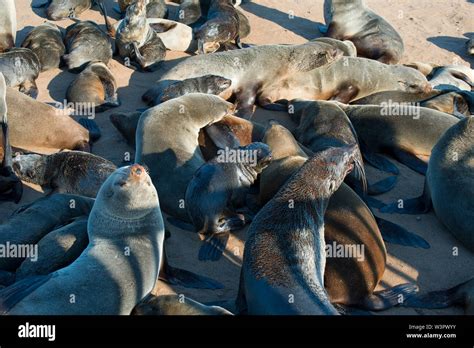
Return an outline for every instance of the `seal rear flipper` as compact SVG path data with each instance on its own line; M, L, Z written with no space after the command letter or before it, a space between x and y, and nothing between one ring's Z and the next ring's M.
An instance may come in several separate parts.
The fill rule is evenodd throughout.
M93 142L97 141L101 136L101 132L97 124L94 120L86 118L82 118L78 120L79 125L80 124L89 131L90 141Z
M201 261L218 261L222 256L227 244L229 237L229 233L218 233L213 235L204 241L199 251L198 258Z
M382 235L384 241L393 244L412 247L416 248L429 249L430 245L426 240L416 234L410 232L401 226L386 220L380 218L375 216L375 219Z
M44 276L35 276L26 278L20 281L15 283L8 287L0 290L0 315L6 315L14 307L26 297L38 288L49 280L53 276L51 274Z
M163 268L166 269L162 272L160 272L159 279L164 281L169 284L173 285L177 285L189 288L202 289L223 289L224 287L222 284L210 278L200 275L193 273L189 271L173 267L168 264Z
M381 291L375 292L364 299L362 304L359 305L361 308L373 311L379 311L388 309L402 304L409 298L415 295L418 291L418 286L414 284L406 283Z
M393 152L397 160L411 169L423 175L426 175L428 164L419 158L412 154L398 149L394 149Z
M191 224L177 218L176 218L169 216L168 218L167 216L167 221L174 226L185 231L192 232L196 232L196 231L195 227Z
M391 191L395 186L397 182L397 176L391 176L384 179L373 184L369 184L368 187L368 194L371 195L378 195Z
M440 309L449 307L455 305L465 305L465 295L466 295L463 291L463 287L474 280L474 278L449 289L434 291L423 294L413 296L403 302L402 306L405 307L421 308L432 309Z

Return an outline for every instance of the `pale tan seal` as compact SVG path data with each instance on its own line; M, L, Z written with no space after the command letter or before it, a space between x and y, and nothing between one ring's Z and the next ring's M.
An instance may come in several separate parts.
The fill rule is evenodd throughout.
M0 53L1 53L15 46L15 43L17 27L15 0L3 0L0 10Z

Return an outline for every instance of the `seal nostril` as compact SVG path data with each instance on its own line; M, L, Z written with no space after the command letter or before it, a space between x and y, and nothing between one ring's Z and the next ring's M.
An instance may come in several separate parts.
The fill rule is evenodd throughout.
M140 168L137 168L135 171L135 172L137 175L141 175L142 171Z

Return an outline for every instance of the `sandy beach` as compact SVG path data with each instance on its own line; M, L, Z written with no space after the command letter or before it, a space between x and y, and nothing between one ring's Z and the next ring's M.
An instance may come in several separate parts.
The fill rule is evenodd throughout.
M461 64L474 68L474 58L467 56L464 45L468 35L474 35L474 0L366 0L368 6L384 17L397 29L405 42L405 52L402 63L417 61L435 63L444 65ZM407 215L376 214L398 224L426 239L432 247L426 250L387 244L389 256L386 271L378 289L415 281L423 292L451 287L474 276L474 254L462 246L440 222L433 213L417 216ZM165 243L171 264L218 280L226 287L220 290L198 290L169 285L159 281L154 289L155 294L174 293L183 294L201 302L222 301L235 298L238 288L241 261L246 233L245 229L232 234L223 258L217 262L200 262L197 256L201 242L196 234L180 230L173 226L167 226L173 236ZM241 8L251 23L252 33L242 42L254 45L283 43L290 44L302 43L321 36L317 25L323 23L323 0L258 0L244 4ZM130 147L112 125L108 118L111 113L132 111L146 107L140 97L177 58L188 56L184 53L168 51L166 61L161 70L151 73L144 73L131 70L114 59L109 66L118 83L118 94L122 103L120 107L96 115L96 120L102 132L102 138L93 146L93 153L108 159L120 167L127 153L134 154L134 149ZM66 89L76 75L59 68L40 74L37 82L39 90L39 101L51 103L64 101ZM422 193L424 177L397 163L401 170L397 185L393 191L379 197L383 202L390 202L398 199L414 197ZM44 9L31 9L31 1L17 0L18 31L15 45L20 46L27 33L34 27L45 21ZM383 315L452 314L463 314L462 308L451 308L439 310L426 310L406 308L394 308L377 314ZM264 124L270 119L277 119L291 130L296 127L285 113L259 110L254 119ZM20 205L31 202L43 194L38 186L27 185ZM3 202L0 206L0 222L4 222L19 205ZM82 14L79 18L95 21L104 28L104 20L96 8ZM111 22L118 21L119 15L112 10L115 1L106 1ZM384 177L380 172L369 167L367 171L370 182ZM63 29L73 23L70 19L54 22ZM171 20L176 12L176 4L169 3Z

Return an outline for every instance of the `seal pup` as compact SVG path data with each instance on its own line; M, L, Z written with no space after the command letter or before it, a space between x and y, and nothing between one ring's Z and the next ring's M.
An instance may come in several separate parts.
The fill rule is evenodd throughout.
M431 109L408 105L400 109L399 105L389 106L363 105L349 105L339 104L351 121L358 135L363 155L368 163L381 170L396 174L400 173L398 168L378 153L389 153L402 163L421 174L425 174L427 165L432 149L447 129L448 129L459 121L456 117Z
M166 87L153 103L153 104L157 105L165 101L182 96L189 93L202 93L223 96L222 93L229 89L232 83L231 80L220 76L210 75L206 75L198 77L176 82Z
M201 239L205 239L207 244L205 249L201 249L199 256L201 260L211 260L215 261L219 259L225 247L228 237L227 233L244 227L248 219L244 214L239 213L245 206L247 195L251 186L253 185L261 171L267 167L272 158L271 152L267 144L259 143L251 143L250 145L228 149L222 149L218 156L198 169L187 187L185 195L185 207L196 232L200 235ZM222 245L215 244L218 240L222 241Z
M273 199L266 204L255 217L249 228L244 252L237 304L237 308L241 309L246 306L248 314L254 315L339 314L332 305L324 288L324 276L326 260L324 234L324 215L329 199L342 183L345 177L353 168L356 146L351 147L330 148L316 154L303 165L289 180Z
M12 146L22 149L38 148L45 149L65 149L86 151L90 151L90 142L97 140L100 136L100 132L92 120L88 120L83 126L67 115L64 111L44 103L35 100L15 90L8 88L6 95L6 100L9 111L9 121L10 141Z
M60 67L61 63L61 58L65 53L66 49L63 42L62 32L54 23L46 22L32 29L28 34L21 45L21 47L27 48L33 51L38 58L41 66L41 72Z
M10 144L10 140L8 122L8 108L6 100L6 94L7 86L3 75L0 71L0 122L2 129L2 140L3 158L0 170L0 200L11 200L18 204L22 196L23 188L20 180L15 173L13 169L12 156L12 150Z
M146 171L141 165L136 165L119 168L106 181L101 188L91 211L88 222L89 245L74 263L49 275L23 279L8 289L7 295L0 291L2 313L10 314L37 315L53 314L58 315L128 315L132 310L153 288L158 278L164 237L164 227L158 200L158 195ZM78 302L70 303L71 293L77 298Z
M327 28L321 28L324 34L329 37L341 40L349 40L353 42L357 48L358 55L364 57L376 60L388 64L397 64L403 56L404 48L403 40L397 32L385 19L368 8L363 0L324 0L324 16Z
M0 10L0 53L1 53L15 46L17 26L15 0L2 0L2 6Z
M91 105L97 113L103 112L113 107L117 107L121 105L120 101L117 94L117 84L115 78L105 63L98 61L92 61L85 68L68 87L66 94L67 101L76 105Z
M473 70L466 66L460 65L451 65L447 66L434 67L433 71L428 75L428 79L433 88L442 90L445 89L452 89L453 86L461 90L471 91L474 87L474 70Z
M174 82L206 75L222 76L232 81L231 89L239 115L249 119L253 113L257 96L269 85L275 84L298 71L307 72L328 64L342 57L342 52L327 44L319 42L309 42L301 45L272 45L258 46L237 50L200 55L188 58L180 62L174 67L162 75L157 85L148 90L141 98L151 106L164 88ZM265 69L257 68L265 65Z
M347 103L378 92L387 91L404 91L412 93L429 93L432 88L425 76L414 69L399 65L388 65L372 60L364 58L347 56L319 69L304 73L298 72L288 76L283 83L279 82L266 87L260 95L258 100L260 105L264 107L277 101L295 99L318 100L334 100L343 103Z
M211 0L206 22L195 31L195 37L198 42L198 50L200 54L211 53L216 52L221 45L225 45L226 42L234 41L238 48L242 48L240 40L240 31L239 27L240 19L238 12L232 4L230 0Z
M116 32L116 44L119 56L123 59L126 65L128 62L140 69L147 71L152 71L157 68L158 63L162 61L166 55L166 48L162 41L155 32L148 24L146 16L146 7L147 1L143 0L138 0L127 8L125 19L119 25Z
M75 18L87 10L90 9L95 1L91 0L48 0L41 3L35 5L31 4L33 8L37 8L46 7L46 17L51 20L58 21L67 18Z
M100 61L106 64L112 59L112 45L110 40L106 33L103 32L97 24L91 21L79 21L66 28L66 34L64 40L66 48L68 53L62 57L68 69L72 72L80 72L90 61Z
M117 168L113 163L101 157L86 152L76 151L67 151L46 155L31 154L25 155L18 155L13 158L13 168L15 172L21 180L39 185L43 187L50 187L53 193L64 193L75 194L95 198L101 186L105 181Z
M207 306L183 295L168 295L156 296L150 295L137 305L133 310L131 314L134 315L233 315L230 311L218 306Z
M89 214L93 203L93 199L76 195L55 194L39 199L30 204L23 206L15 211L6 222L0 225L0 244L4 245L8 244L13 245L31 245L36 243L47 234L56 228L70 221L76 217ZM14 270L21 264L24 258L14 257L0 258L0 270L5 270L9 271Z
M385 213L398 213L415 214L426 213L432 208L438 218L458 240L470 250L474 252L474 203L472 199L474 192L474 182L472 174L474 170L474 148L473 144L474 130L474 116L469 116L451 126L436 143L431 152L425 179L424 191L422 196L408 200L404 200L401 206L398 202L387 205L379 210Z
M41 70L41 64L36 54L31 50L27 48L13 48L8 51L0 54L0 70L3 74L8 87L19 87L20 92L24 93L36 99L38 93L38 89L35 82Z
M88 215L75 217L71 222L52 231L39 240L37 244L38 251L37 259L33 260L30 258L25 259L16 270L16 281L32 276L41 275L47 275L57 270L67 266L80 256L80 255L88 245L87 228Z
M234 112L235 106L217 96L197 93L192 93L163 103L144 112L140 117L136 133L136 162L147 165L154 184L160 192L162 210L172 216L185 221L189 220L184 204L186 189L194 174L205 162L200 150L198 140L200 130L206 126L220 120L225 116ZM168 164L164 167L162 163Z

